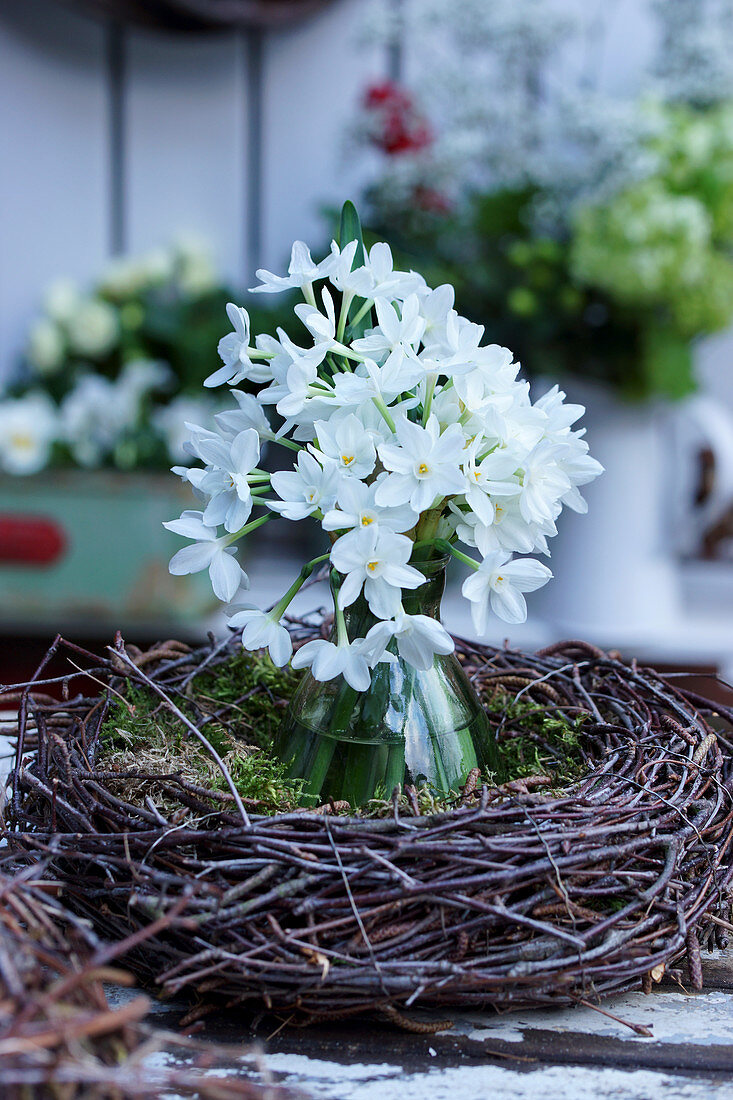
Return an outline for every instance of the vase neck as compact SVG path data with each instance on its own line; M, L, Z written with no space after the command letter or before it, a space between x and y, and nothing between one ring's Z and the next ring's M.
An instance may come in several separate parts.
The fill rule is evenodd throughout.
M442 599L445 589L447 565L449 560L448 556L427 561L423 560L413 560L409 564L424 574L425 582L413 590L402 590L402 604L405 612L410 615L421 614L439 620ZM378 621L369 608L363 592L354 603L344 610L344 615L349 638L363 637L374 623Z

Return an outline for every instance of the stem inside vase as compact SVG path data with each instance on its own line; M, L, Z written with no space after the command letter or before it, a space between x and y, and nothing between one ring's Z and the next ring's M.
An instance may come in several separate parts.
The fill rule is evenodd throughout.
M441 796L458 791L475 766L501 779L501 762L496 738L477 695L455 654L435 655L430 669L418 670L399 656L394 639L389 647L396 660L375 665L368 692L358 692L341 677L320 683L308 671L299 685L275 745L276 752L285 761L290 776L304 779L304 800L311 804L330 799L346 800L355 808L374 798L389 798L397 785L427 785ZM410 563L425 574L425 582L414 591L403 593L403 607L408 614L423 614L438 619L445 585L446 557L430 561L416 560ZM349 638L363 637L376 621L363 595L344 612Z

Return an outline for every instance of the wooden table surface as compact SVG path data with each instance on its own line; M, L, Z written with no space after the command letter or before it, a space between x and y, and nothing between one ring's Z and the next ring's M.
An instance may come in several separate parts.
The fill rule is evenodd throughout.
M648 995L633 993L605 999L602 1008L651 1032L649 1037L638 1035L623 1024L588 1008L526 1011L503 1015L476 1012L451 1014L451 1026L433 1034L413 1034L375 1023L355 1021L308 1029L283 1029L269 1038L264 1031L254 1035L264 1046L264 1062L274 1078L297 1088L316 1100L565 1100L587 1100L594 1096L619 1100L723 1100L733 1097L733 959L706 959L708 987L696 996L668 986ZM250 1043L253 1037L247 1017L230 1012L209 1017L200 1036L229 1044ZM153 1018L157 1024L174 1029L184 1006L157 1003ZM211 1067L210 1073L255 1075L250 1064L232 1059ZM117 1001L130 997L130 990L111 992ZM421 1020L439 1019L436 1015L423 1014Z

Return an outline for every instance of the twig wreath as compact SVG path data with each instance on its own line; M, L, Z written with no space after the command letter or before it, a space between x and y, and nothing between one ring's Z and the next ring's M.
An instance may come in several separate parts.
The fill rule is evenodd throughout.
M120 1005L109 1004L103 982L131 985L131 976L113 966L118 955L123 954L130 942L100 943L88 923L67 910L57 897L58 885L44 877L44 864L21 868L6 855L0 859L0 1078L4 1100L41 1100L51 1097L67 1100L147 1100L158 1100L162 1095L212 1100L297 1100L289 1089L229 1074L227 1079L205 1073L214 1052L231 1063L243 1052L170 1034L143 1022L151 1009L149 998L139 995ZM185 1053L189 1066L152 1065L150 1055ZM259 1062L257 1051L249 1051L249 1059Z
M453 799L437 805L416 789L397 790L357 814L335 804L262 813L263 800L243 794L213 733L240 731L261 704L286 705L266 677L223 705L204 685L243 653L235 637L192 652L178 643L165 643L148 652L125 647L120 637L104 660L58 638L33 682L23 688L11 815L13 846L29 857L42 857L64 884L65 904L93 921L98 933L113 941L168 918L125 956L125 965L169 995L182 991L276 1011L291 1021L309 1021L375 1010L396 1017L403 1008L448 1005L513 1008L585 1001L657 980L686 950L691 984L701 986L700 942L723 943L730 924L733 712L681 689L651 670L629 665L582 642L561 643L534 655L457 642L460 659L477 688L505 750L520 746L518 778L495 787L473 775ZM182 744L195 737L223 779L203 785L177 769L109 766L109 729L126 712L139 714L141 692L160 719L177 729ZM68 675L63 702L44 695L44 670L51 655L63 651L104 691L70 698ZM570 779L552 766L564 752L548 731L576 730ZM329 624L292 624L294 646L327 633Z

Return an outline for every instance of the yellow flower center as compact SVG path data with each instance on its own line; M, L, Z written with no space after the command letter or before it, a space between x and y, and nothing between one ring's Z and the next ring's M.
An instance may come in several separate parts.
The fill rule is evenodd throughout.
M418 467L418 473L423 475L428 473L429 466L425 463L420 463Z
M27 433L16 432L11 434L11 443L14 448L20 450L31 450L33 446L33 437Z
M363 515L361 519L361 525L367 527L373 523L373 517L367 515Z
M342 462L345 466L349 466L354 460L354 455L349 456L345 455L342 455Z
M374 572L379 564L378 561L372 561L367 564L367 568L370 572Z

